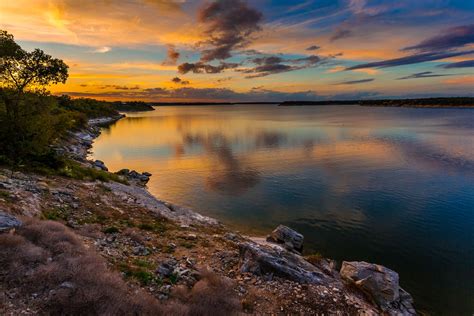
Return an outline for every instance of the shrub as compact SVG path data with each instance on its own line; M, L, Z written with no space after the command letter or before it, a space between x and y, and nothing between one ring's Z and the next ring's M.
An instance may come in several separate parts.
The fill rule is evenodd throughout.
M154 222L146 222L139 224L138 228L142 230L151 231L161 233L165 232L167 229L165 224L161 222L157 221L152 221Z
M113 226L109 227L108 227L103 230L104 233L107 234L112 234L120 232L118 231L120 230L116 227Z
M318 265L321 261L323 258L323 256L319 253L315 253L304 257L305 259L305 260L314 265Z
M161 315L165 314L162 306L154 299L144 292L129 293L127 286L118 275L109 271L103 259L85 249L80 241L62 224L46 221L26 220L24 226L17 231L19 235L4 234L0 235L0 247L2 251L0 258L0 265L4 270L0 277L0 282L5 283L11 287L19 287L20 293L26 297L30 297L34 293L45 296L41 307L44 314L60 315L64 314L71 315ZM49 295L53 289L55 295Z
M50 220L66 220L68 216L66 210L59 208L56 208L48 210L42 212L41 218L43 219Z
M58 171L60 175L71 178L81 180L90 180L94 181L98 180L104 182L108 182L112 181L117 182L124 184L128 184L128 182L118 175L101 170L99 170L89 167L84 166L74 161L70 160L66 160L63 167Z
M190 315L235 315L240 311L241 307L233 291L233 284L230 280L206 271L201 274L201 278L191 290L181 289L173 292L175 299L165 306L142 290L131 291L118 273L108 270L105 260L84 247L81 241L65 226L57 222L23 219L24 225L14 234L0 234L0 266L3 270L0 274L0 283L17 294L15 300L28 302L34 292L42 298L37 301L42 314L49 315ZM153 281L159 285L161 281L143 267L131 267L124 263L119 268L145 286ZM145 265L141 262L135 262L139 265Z
M119 115L111 103L89 99L79 99L73 100L66 96L58 97L52 96L45 92L27 92L17 93L11 89L0 88L0 135L0 149L1 155L0 160L5 164L44 166L55 169L60 168L61 162L51 146L66 137L68 131L82 128L86 126L88 118L93 118L101 116L114 116ZM6 102L14 99L18 109L18 117L14 120L8 114L6 108Z
M221 277L209 271L203 271L201 274L201 278L190 291L182 288L177 290L174 294L181 301L187 303L190 315L212 316L215 315L238 315L241 309L241 305L233 290L234 284L230 279Z
M93 118L111 116L117 116L119 113L115 109L113 103L104 101L94 100L96 99L84 98L72 99L66 95L58 97L59 107L68 111L77 113L81 113L88 118Z
M142 285L148 285L155 281L156 282L161 283L155 275L155 274L146 270L141 267L136 268L138 267L131 266L126 263L122 263L118 265L121 272L122 271L127 278L132 278L138 281Z

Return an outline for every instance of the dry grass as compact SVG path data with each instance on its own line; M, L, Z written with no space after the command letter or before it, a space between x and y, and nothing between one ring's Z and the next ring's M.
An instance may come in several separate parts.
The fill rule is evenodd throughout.
M119 275L108 270L104 260L83 247L82 242L78 239L63 225L55 222L27 220L24 226L19 230L17 235L0 235L0 246L5 255L0 258L0 264L7 272L0 280L11 287L18 287L23 295L40 294L44 299L40 308L44 313L56 315L64 314L77 315L130 315L134 314L145 315L163 315L163 309L156 300L144 293L130 294L128 288Z
M237 298L233 290L234 284L230 279L220 277L213 273L208 271L201 272L201 278L194 286L191 290L180 288L173 294L182 302L187 304L186 309L187 315L203 316L226 315L237 315L241 309L241 304Z
M304 257L306 261L307 261L312 264L316 266L320 265L318 264L325 258L319 253L315 253Z
M240 310L240 305L233 292L231 282L208 272L204 273L202 279L190 290L177 291L177 299L166 305L162 304L153 297L141 290L132 291L118 273L109 270L104 259L84 247L81 241L65 226L57 222L26 219L23 227L14 234L0 234L0 248L2 252L0 263L3 271L0 275L0 281L4 287L18 291L26 301L34 295L38 297L35 304L42 314L55 315L201 315L231 315Z

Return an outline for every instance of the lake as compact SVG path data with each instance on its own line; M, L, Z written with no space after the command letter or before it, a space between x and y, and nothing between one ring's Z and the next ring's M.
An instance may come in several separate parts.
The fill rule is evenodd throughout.
M264 236L279 224L287 225L305 235L305 253L318 252L327 257L339 260L360 260L382 264L399 272L402 286L414 296L417 308L438 314L472 314L474 310L474 109L443 109L387 108L350 106L279 107L275 105L240 105L210 106L158 106L154 112L132 113L105 130L93 146L93 157L104 161L111 171L127 168L151 172L153 176L148 184L150 191L160 199L192 208L246 234Z

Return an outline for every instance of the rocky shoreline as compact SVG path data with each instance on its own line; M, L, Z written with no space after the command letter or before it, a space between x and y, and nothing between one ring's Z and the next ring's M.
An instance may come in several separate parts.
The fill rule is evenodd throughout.
M279 226L266 238L251 238L229 230L216 220L199 214L190 209L171 204L158 199L148 192L146 185L151 173L123 170L116 174L128 184L113 182L94 182L28 174L0 169L0 232L12 231L21 226L22 219L30 217L61 221L80 237L85 245L105 258L111 270L119 270L131 289L142 289L164 303L173 299L175 290L182 286L192 289L199 280L203 270L208 270L231 282L234 294L240 299L241 312L251 314L291 314L412 315L416 314L411 296L400 287L398 274L383 266L362 262L345 262L341 264L319 256L302 256L304 236L285 226ZM67 142L58 147L58 152L68 156L85 166L107 172L107 168L102 161L88 161L87 157L94 140L100 133L100 127L118 121L122 116L89 121L89 128L73 133ZM1 297L0 313L14 315L31 309L33 315L39 297L24 299L20 305L15 297L16 289L2 289L6 294Z

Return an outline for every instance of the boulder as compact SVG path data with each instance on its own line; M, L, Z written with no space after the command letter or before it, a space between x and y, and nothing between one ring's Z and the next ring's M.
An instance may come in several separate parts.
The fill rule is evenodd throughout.
M304 236L301 234L288 227L283 225L279 225L267 238L267 241L280 244L284 246L287 250L296 252L301 253L303 249Z
M106 167L104 162L100 160L95 160L94 165L95 168L100 170L107 171L108 171L108 168Z
M167 277L171 276L174 272L177 266L178 262L174 259L169 259L164 261L157 267L156 273L163 277Z
M410 294L403 290L399 284L399 275L394 271L380 265L363 262L349 262L343 261L340 273L341 277L362 290L369 295L376 304L384 311L392 315L417 315L413 305L413 300Z
M128 169L122 169L116 173L119 175L128 176L130 172L130 170Z
M123 169L119 171L116 174L123 176L124 176L129 180L131 180L137 182L141 185L145 185L149 181L152 174L148 172L146 172L140 173L134 170L130 171L129 169Z
M261 245L251 242L239 243L240 261L240 269L242 273L247 272L259 275L272 275L302 283L323 284L336 280L325 274L317 267L311 264L298 255L281 248Z
M2 211L0 211L0 233L6 232L10 232L12 230L21 226L22 222L15 217L9 214Z

